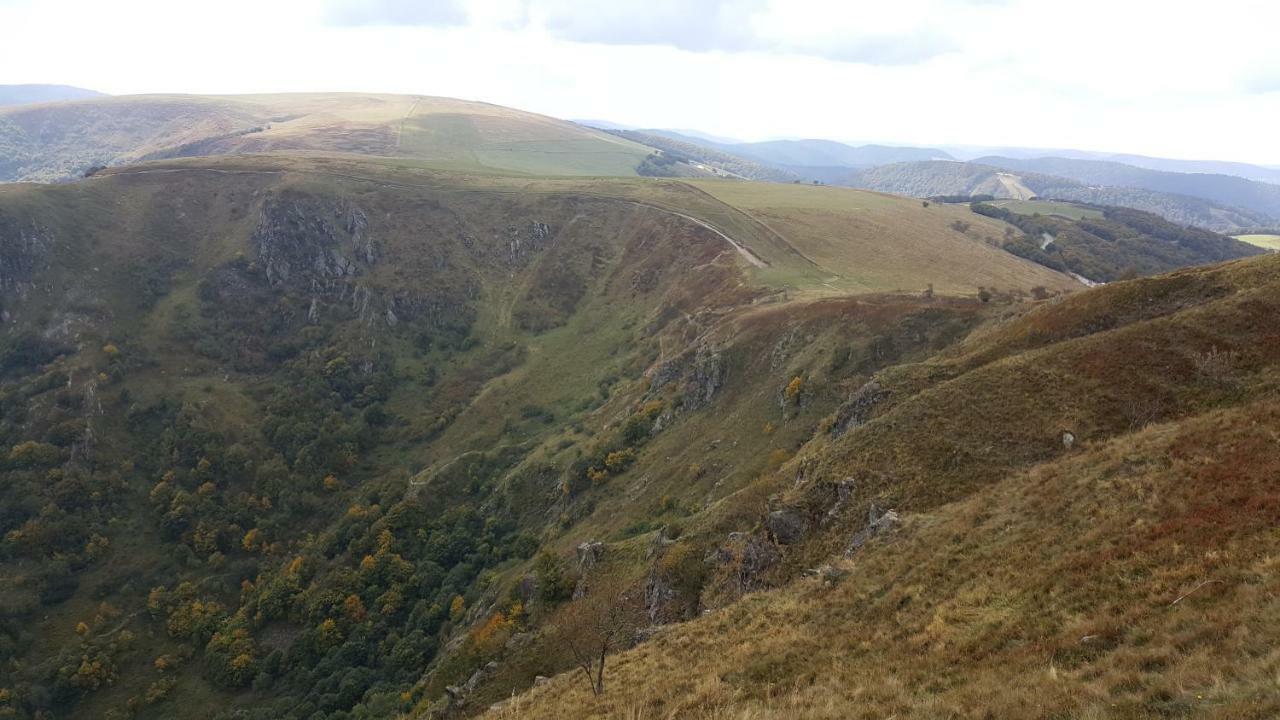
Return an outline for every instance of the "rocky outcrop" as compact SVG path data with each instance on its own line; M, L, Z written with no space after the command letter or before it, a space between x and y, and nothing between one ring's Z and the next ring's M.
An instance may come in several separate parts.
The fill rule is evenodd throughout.
M765 575L781 561L782 556L777 545L761 534L735 532L730 533L724 544L707 554L703 561L719 574L722 584L721 593L734 598L769 586Z
M576 549L578 565L578 569L580 573L587 573L603 556L605 551L605 547L603 543L598 541L589 541L578 545Z
M539 221L532 221L524 226L511 225L507 229L507 262L513 266L523 265L530 256L544 249L550 242L553 237L553 230L549 224Z
M889 533L898 527L901 523L898 513L894 510L890 509L882 511L874 502L868 510L868 521L865 527L853 535L846 547L845 556L851 556L873 538Z
M34 289L36 275L48 267L55 240L51 232L32 223L23 223L11 218L0 216L0 292L7 298L13 297L18 300L25 300ZM9 303L5 302L3 313L5 322L10 319Z
M273 287L291 283L325 285L334 280L353 277L361 273L364 266L373 265L377 259L376 247L368 232L368 219L362 209L334 200L296 193L287 193L270 197L263 203L258 224L250 238L257 264Z
M849 398L837 411L835 419L831 427L831 434L835 437L839 437L856 427L868 421L875 406L888 397L890 391L883 389L879 382L873 379L862 386L856 391Z
M768 513L765 520L766 527L771 538L780 545L790 545L802 541L808 532L808 520L800 510L793 508L782 508Z
M727 379L727 365L722 351L706 344L702 344L676 358L659 365L651 374L649 396L656 395L659 390L674 383L679 387L680 408L688 411L697 410L710 404Z
M286 288L305 297L305 321L316 325L335 310L342 317L354 316L367 324L380 323L392 328L420 320L422 327L465 335L476 315L471 303L480 296L479 280L454 273L437 282L425 282L413 290L390 290L379 286L368 276L381 260L379 244L375 241L366 210L342 200L288 191L268 197L262 204L259 219L250 239L254 271L274 289ZM542 225L526 233L540 243L550 232L547 226ZM435 263L439 269L448 266L442 258Z
M439 701L434 704L429 713L431 717L441 718L461 716L466 713L469 698L486 678L490 677L499 667L499 663L491 661L475 671L463 685L451 685L445 687L445 695Z
M657 624L673 620L671 609L677 600L677 594L675 590L661 573L655 569L650 572L644 590L644 605L646 616L651 624Z

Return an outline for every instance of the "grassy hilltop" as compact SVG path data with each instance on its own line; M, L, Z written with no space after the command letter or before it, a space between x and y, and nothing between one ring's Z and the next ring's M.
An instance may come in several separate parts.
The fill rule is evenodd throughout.
M632 175L651 149L608 134L552 118L485 103L422 96L330 93L226 96L154 95L112 97L0 109L0 180L55 180L78 176L92 167L174 157L273 152L323 152L420 159L455 170L554 175Z

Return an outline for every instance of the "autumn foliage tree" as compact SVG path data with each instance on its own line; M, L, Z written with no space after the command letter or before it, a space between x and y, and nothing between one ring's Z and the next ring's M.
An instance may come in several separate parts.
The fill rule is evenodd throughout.
M639 588L629 585L623 577L602 568L591 576L586 594L563 608L556 622L559 637L572 656L575 664L587 680L594 695L604 694L604 673L606 658L612 652L629 646L645 619L643 597Z

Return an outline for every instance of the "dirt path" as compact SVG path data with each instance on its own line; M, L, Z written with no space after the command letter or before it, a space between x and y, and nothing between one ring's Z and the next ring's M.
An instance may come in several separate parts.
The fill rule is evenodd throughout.
M407 112L401 119L398 126L396 149L398 150L402 149L402 141L405 122L412 117L418 106L422 101L422 97L416 97L414 103Z

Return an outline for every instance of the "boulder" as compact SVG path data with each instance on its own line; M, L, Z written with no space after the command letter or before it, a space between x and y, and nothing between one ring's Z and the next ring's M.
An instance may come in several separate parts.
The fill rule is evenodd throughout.
M780 560L781 556L776 545L758 537L752 536L747 539L741 551L738 573L738 593L750 592L765 587L764 574Z
M771 537L778 543L782 545L789 545L801 541L807 533L808 529L807 519L799 510L792 508L783 508L769 512L766 518L766 526Z

